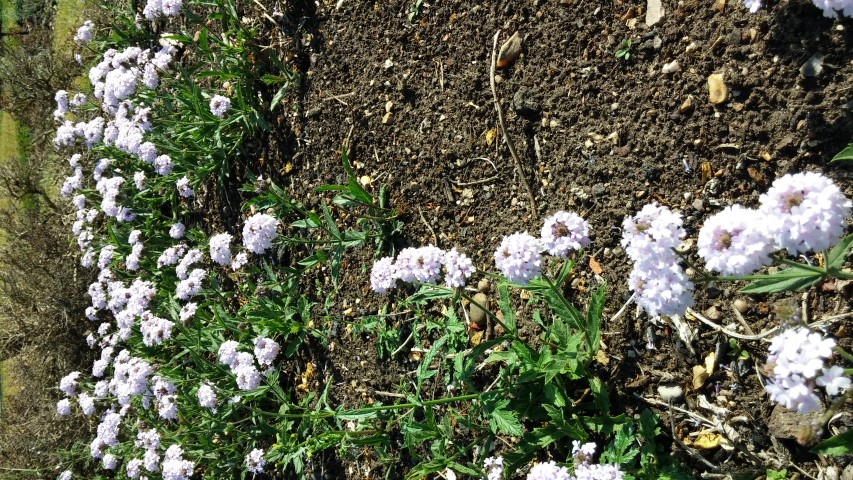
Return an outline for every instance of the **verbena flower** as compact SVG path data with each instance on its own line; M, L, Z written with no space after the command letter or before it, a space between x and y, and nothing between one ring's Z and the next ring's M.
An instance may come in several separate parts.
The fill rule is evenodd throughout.
M628 286L636 295L635 299L638 305L652 317L663 316L683 315L688 307L693 304L693 285L677 263L677 259L673 255L672 262L637 262L629 276Z
M181 280L177 285L175 295L181 300L186 300L197 294L202 289L202 282L207 273L205 269L194 269L185 280Z
M213 115L223 119L230 107L230 100L226 97L219 95L215 95L211 98L210 105L210 110Z
M554 461L549 461L551 462L539 463L532 467L526 478L528 480L572 480L567 468L558 466Z
M66 416L70 414L70 400L67 398L58 401L56 405L57 413L61 416Z
M232 236L226 232L212 236L209 242L211 260L220 265L228 265L231 261L230 243Z
M128 477L132 479L136 479L140 477L142 464L142 459L136 458L130 460L126 465L126 473Z
M258 474L263 473L265 465L264 451L256 448L251 451L245 458L245 462L247 470L251 473Z
M176 182L176 187L180 196L187 198L193 197L194 193L193 189L189 186L189 179L185 176Z
M500 480L502 476L504 467L503 456L499 456L497 457L489 457L484 460L484 464L483 469L485 470L486 476L485 480Z
M278 225L278 220L268 214L257 213L247 219L243 229L243 244L246 249L253 253L262 254L271 247L273 241L278 235L277 229Z
M384 295L393 287L398 277L396 273L396 269L393 257L385 257L375 261L371 271L370 282L371 280L371 289L375 292Z
M82 392L78 397L78 403L84 415L88 416L92 415L95 411L94 399L86 393Z
M828 369L824 368L823 373L816 381L817 385L824 387L828 395L833 396L839 395L844 393L851 387L851 379L844 376L844 368L836 365Z
M405 248L398 255L395 263L396 273L401 280L405 282L421 281L420 282L435 284L441 272L442 263L444 258L444 252L440 249L432 245L416 248Z
M542 247L551 255L565 258L570 252L579 250L589 244L589 225L585 220L574 212L559 211L545 219L541 234Z
M768 350L767 365L772 371L769 383L765 385L765 390L770 394L771 400L781 404L790 410L803 414L814 412L820 410L820 402L813 389L815 379L819 373L823 372L824 360L831 357L835 339L825 338L819 333L810 331L804 327L787 329L772 339Z
M198 306L195 302L190 302L181 307L179 314L179 318L181 322L185 324L195 315Z
M77 371L73 371L61 379L59 388L67 397L74 398L77 394L76 390L78 386L77 380L81 373Z
M102 465L105 469L110 470L114 470L117 465L117 458L110 453L104 455L102 461Z
M195 465L192 461L183 460L183 450L177 445L171 445L165 452L161 468L163 480L187 480L192 476Z
M231 263L230 267L233 271L237 271L241 269L248 261L248 257L245 252L241 252L234 256Z
M64 470L57 478L57 480L71 480L72 478L72 472L69 470Z
M768 256L773 250L773 241L766 233L765 223L771 220L756 210L747 209L737 205L728 207L707 219L698 234L698 254L706 263L708 270L719 272L724 275L745 275L753 272L762 266L769 265L773 260Z
M445 252L443 260L445 274L444 279L446 285L452 288L456 288L463 287L468 279L472 274L476 270L470 258L463 253L458 253L454 246L450 251Z
M233 369L236 364L237 358L239 351L238 349L240 345L238 341L229 340L222 343L219 348L218 352L219 362Z
M214 391L211 385L206 382L200 386L197 392L197 398L201 407L209 409L215 413L217 409L218 404L218 400Z
M271 366L280 350L279 344L272 339L260 336L254 340L254 353L257 360L260 365L268 367Z
M606 464L582 464L575 467L574 474L575 480L620 480L624 479L623 472L619 469L618 465Z
M541 263L542 258L540 253L542 249L541 242L526 232L517 232L511 235L504 237L501 244L494 254L495 264L498 270L511 282L525 285L540 273Z
M843 194L836 184L824 175L812 172L794 173L776 179L767 193L760 196L760 211L768 218L766 225L769 235L774 238L779 248L783 248L793 255L810 251L823 251L834 245L843 235L853 204Z
M180 222L176 222L170 227L169 234L171 238L176 239L181 239L185 232L185 226Z
M593 442L589 442L582 444L577 440L573 440L572 445L572 456L574 459L575 465L586 463L591 463L593 457L595 453L597 445Z
M239 389L246 391L255 389L260 385L261 377L259 372L253 364L246 365L244 364L240 364L232 371L236 378L236 382Z
M680 214L672 211L666 207L653 202L644 206L635 216L626 218L623 222L622 239L621 243L629 257L636 262L646 260L650 257L658 257L662 255L670 254L672 249L678 246L681 240L685 235Z

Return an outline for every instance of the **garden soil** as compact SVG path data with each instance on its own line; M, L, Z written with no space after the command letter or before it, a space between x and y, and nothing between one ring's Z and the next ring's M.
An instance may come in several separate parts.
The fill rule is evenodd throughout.
M281 101L274 133L247 151L246 169L263 173L313 208L332 196L314 191L320 185L346 183L340 152L346 148L360 182L375 196L383 184L404 228L394 243L397 248L430 244L466 251L480 271L494 271L492 254L503 236L523 229L537 236L544 217L560 209L580 212L591 224L593 239L564 288L568 298L584 307L595 285L608 285L603 325L603 354L596 363L597 374L609 381L614 412L634 415L649 407L661 415L666 446L700 477L711 470L696 455L736 477L757 479L769 466L816 475L839 460L812 454L794 439L801 419L772 406L761 386L767 342L741 339L730 345L726 336L691 318L685 320L696 335L686 343L673 323L651 321L633 308L613 319L630 295L625 283L631 264L620 245L622 220L652 201L679 210L685 219L687 258L696 259L694 240L705 218L736 202L752 208L775 179L789 172L820 171L833 178L851 198L851 167L828 162L853 139L853 21L827 19L808 1L771 1L754 15L737 1L662 1L660 20L647 17L645 1L552 0L371 2L323 1L249 4L245 21L254 23L279 56L299 70L302 82ZM332 403L352 407L369 402L398 400L385 395L411 383L419 358L416 347L429 349L428 335L421 345L406 345L391 359L378 360L376 334L352 334L352 327L388 305L387 328L402 328L401 340L420 320L396 309L396 296L382 297L370 292L368 276L375 252L370 244L345 255L339 289L328 312L317 306L317 321L333 333L323 341L314 341L290 367L294 383L308 378L317 391L329 381ZM694 309L718 324L745 335L756 335L776 325L774 303L787 299L803 306L810 321L850 311L850 285L833 281L814 288L805 296L747 296L736 293L741 284L697 285ZM366 449L355 464L327 451L308 463L319 478L398 478L407 465L384 466ZM685 393L673 406L726 423L736 446L696 443L701 428L687 413L670 411L660 399L659 386L680 386ZM505 118L505 129L500 125L490 84L496 32L498 49L514 33L522 40L520 54L494 73L496 97ZM851 321L842 317L823 326L849 348ZM532 339L538 333L518 291L513 292L520 323ZM694 370L713 352L718 360L710 378L695 380ZM721 79L726 91L709 92L709 78ZM433 385L427 395L445 395L441 385ZM311 281L329 282L325 269ZM692 455L675 441L695 445ZM494 284L488 295L495 309Z

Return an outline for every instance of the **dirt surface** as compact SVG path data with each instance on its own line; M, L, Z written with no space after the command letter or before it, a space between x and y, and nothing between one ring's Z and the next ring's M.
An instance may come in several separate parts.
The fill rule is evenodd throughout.
M809 1L773 1L753 16L742 4L729 0L721 11L711 2L663 1L665 15L654 27L645 25L645 2L525 0L466 2L448 1L424 3L412 21L406 17L412 2L296 2L251 12L272 46L302 72L302 84L285 101L276 132L261 146L263 162L245 167L265 174L309 206L329 196L313 192L318 185L345 181L339 153L346 146L359 176L368 176L373 193L384 183L405 227L396 247L432 244L466 250L480 270L493 270L492 253L504 235L520 230L539 232L542 218L559 209L579 211L591 223L594 238L586 253L596 258L609 291L604 317L609 320L629 296L625 283L631 264L619 246L621 221L652 200L681 211L689 237L695 239L704 218L735 202L753 208L774 179L784 174L808 170L825 172L851 197L850 169L827 162L850 142L853 129L853 20L827 20ZM733 360L726 338L695 322L699 334L689 347L664 323L654 325L631 312L603 325L607 358L599 373L612 380L615 410L634 414L649 405L637 397L656 398L659 384L684 386L687 410L708 413L697 406L699 395L728 410L747 452L718 449L702 452L711 462L752 478L789 457L811 474L837 460L817 457L798 446L763 392L757 370L762 369L767 345L757 341L739 343L750 354L747 360ZM349 405L380 399L370 392L393 391L415 364L405 350L392 361L376 360L376 336L339 334L332 349L316 341L301 360L313 362L319 383L332 379L334 400ZM695 309L742 333L758 333L775 325L773 301L799 297L748 297L742 325L731 308L738 284L697 287ZM390 299L370 293L368 275L374 252L366 247L349 255L331 313L343 329L355 319L375 314ZM500 31L499 45L518 30L523 36L521 57L497 73L497 95L506 119L506 134L519 153L524 179L518 172L499 126L489 79L494 34ZM809 319L849 310L849 292L832 285L820 287L805 300ZM583 306L596 279L586 259L581 259L566 296ZM692 387L692 370L710 352L721 353L723 366L697 390ZM721 103L711 104L707 78L720 73L729 91ZM828 330L849 348L850 319L830 324ZM821 73L804 77L800 67L815 54L824 55ZM694 429L684 415L676 415L678 435L686 438ZM674 445L673 452L700 472L705 468ZM625 39L632 40L629 61L615 57ZM532 185L536 214L532 216L525 181ZM676 72L662 73L670 62L679 63ZM385 475L381 468L365 475L374 479ZM668 411L655 406L668 424ZM327 458L328 468L344 468ZM371 471L369 454L364 469Z

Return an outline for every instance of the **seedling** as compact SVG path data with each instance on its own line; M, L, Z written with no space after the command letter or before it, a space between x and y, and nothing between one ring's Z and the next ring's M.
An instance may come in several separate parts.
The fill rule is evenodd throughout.
M631 56L632 42L630 39L624 39L620 44L619 48L616 50L615 55L618 58L626 62L630 61Z

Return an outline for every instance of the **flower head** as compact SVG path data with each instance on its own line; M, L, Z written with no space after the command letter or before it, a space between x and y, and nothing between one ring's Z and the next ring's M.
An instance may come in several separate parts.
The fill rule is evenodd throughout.
M554 461L549 461L551 462L540 463L532 467L526 478L528 480L572 480L567 468L558 466Z
M685 235L680 214L672 211L666 207L653 202L644 206L635 216L626 218L623 223L622 244L630 258L635 261L643 261L651 256L655 257L668 253L680 243L680 239Z
M228 265L231 261L230 243L232 236L226 232L212 236L209 243L211 260L220 265Z
M708 270L717 271L724 275L744 275L772 262L769 256L773 249L773 243L762 226L769 220L758 211L744 208L737 204L726 208L708 219L700 230L697 243L699 256L705 260Z
M498 270L510 281L524 285L539 274L542 260L541 254L542 246L540 241L526 232L518 232L504 237L501 244L494 254L495 263Z
M263 472L265 466L264 451L260 449L253 449L250 453L246 455L245 462L247 470L251 473L258 474Z
M783 405L788 409L804 414L820 410L820 402L812 387L818 374L823 372L824 360L830 358L835 343L834 339L824 337L819 333L811 331L803 327L786 330L772 339L768 350L767 365L773 369L769 384L765 384L765 389L770 395L772 400ZM824 383L830 383L833 379L825 378Z
M276 218L266 214L258 213L247 219L242 232L243 236L243 244L246 249L253 253L262 254L271 247L273 241L278 235L277 229L278 225L278 221Z
M541 231L541 239L543 247L551 255L564 258L572 251L578 250L586 246L589 242L589 225L585 220L574 212L559 211L545 219L543 227Z
M210 105L210 110L213 115L220 118L223 118L230 107L230 100L226 97L219 95L215 95L211 98Z
M853 205L843 194L837 185L829 178L815 172L804 172L782 176L774 181L769 191L760 196L760 211L768 218L765 223L768 235L774 238L779 248L784 248L791 254L804 253L808 251L823 251L834 245L842 236Z
M393 287L398 277L396 271L394 260L392 257L385 257L375 261L371 271L370 279L371 283L371 289L375 292L384 295Z
M443 261L445 273L444 278L446 285L452 288L456 288L463 287L470 276L476 270L470 258L463 253L458 253L454 246L450 251L445 252Z
M396 274L402 281L407 282L419 281L426 283L435 284L440 275L444 254L442 250L432 245L416 248L405 248L399 254L395 263Z

